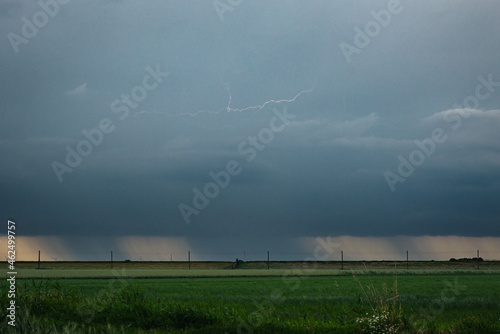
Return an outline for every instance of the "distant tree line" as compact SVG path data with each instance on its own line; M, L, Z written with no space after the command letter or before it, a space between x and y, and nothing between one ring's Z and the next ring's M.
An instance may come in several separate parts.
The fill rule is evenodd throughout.
M472 258L462 258L456 259L457 258L452 258L448 261L455 262L482 262L483 260L483 258L479 257L474 257Z

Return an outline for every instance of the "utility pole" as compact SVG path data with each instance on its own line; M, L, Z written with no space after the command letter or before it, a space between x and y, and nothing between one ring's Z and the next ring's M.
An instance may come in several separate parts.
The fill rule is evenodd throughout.
M408 249L406 252L406 257L407 271L409 268L409 264L408 261L409 263Z
M479 269L479 250L477 250L477 269Z
M38 252L38 269L40 269L40 249Z
M188 268L190 271L190 251L188 251Z
M270 269L270 260L269 251L267 251L267 269Z
M343 271L344 267L344 261L343 254L343 250L341 250L341 260L342 268L341 268Z
M111 251L111 258L110 256L111 262L111 269L113 269L113 251Z

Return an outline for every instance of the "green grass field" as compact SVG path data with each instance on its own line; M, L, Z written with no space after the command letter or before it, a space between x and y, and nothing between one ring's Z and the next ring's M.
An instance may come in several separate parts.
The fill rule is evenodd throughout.
M42 267L53 269L34 269L28 264L18 272L17 289L17 331L11 331L3 320L0 332L34 333L303 333L391 333L390 329L398 333L500 333L500 271L484 263L480 270L466 267L448 267L431 262L411 270L368 267L356 263L352 271L318 265L318 269L303 269L304 263L272 263L269 271L266 263L249 263L241 269L225 270L229 263L191 263L193 270L182 269L182 263L177 263L179 269L165 268L165 263L124 263L122 269L117 262L113 271L106 267L83 269L89 263L44 263ZM8 305L6 280L2 282L1 305ZM45 275L51 279L28 278L32 272ZM115 278L99 280L99 276ZM152 279L147 277L170 277ZM143 277L138 279L122 277Z

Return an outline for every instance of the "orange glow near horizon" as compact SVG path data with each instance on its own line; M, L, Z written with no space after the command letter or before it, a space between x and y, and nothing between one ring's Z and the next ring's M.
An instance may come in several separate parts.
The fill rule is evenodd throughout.
M449 260L450 258L475 257L478 249L482 258L486 260L500 259L500 237L426 236L363 237L349 236L340 236L338 237L320 237L321 243L316 237L298 238L293 240L297 249L290 249L282 250L281 254L304 254L304 259L300 256L294 260L300 261L314 256L316 250L320 250L319 254L325 255L327 250L329 254L325 260L331 260L335 261L340 259L340 250L344 250L344 260L406 260L406 250L409 251L410 260ZM178 237L144 236L129 236L110 238L84 237L34 236L16 237L16 261L37 261L39 249L41 251L41 261L107 261L110 257L110 251L114 251L114 260L121 261L128 259L135 261L187 261L187 251L191 250L191 260L226 260L228 259L205 258L203 253L197 253L194 240ZM8 251L6 235L0 237L0 248L6 260ZM329 244L328 250L322 249L322 245Z
M405 236L383 237L368 237L341 236L337 237L320 237L324 245L327 241L335 247L326 247L334 250L330 257L330 260L339 260L341 249L344 253L344 260L406 260L406 252L408 249L410 260L448 260L451 258L476 257L477 250L480 250L480 257L486 260L500 259L500 238L496 237L473 237L451 236ZM304 238L303 243L304 247L312 252L322 243L315 238ZM324 255L325 251L321 250L320 254Z

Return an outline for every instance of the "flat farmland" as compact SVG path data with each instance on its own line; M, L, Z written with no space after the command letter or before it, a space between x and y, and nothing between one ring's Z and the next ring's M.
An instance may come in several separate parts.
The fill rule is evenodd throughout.
M74 262L64 262L41 262L38 270L38 262L17 262L16 266L19 278L112 278L116 277L127 278L200 277L266 276L307 276L311 275L320 276L332 276L359 274L370 274L391 275L395 273L402 274L415 274L486 273L500 273L500 261L485 261L479 263L479 270L476 262L422 261L409 261L407 270L407 263L402 261L369 261L365 262L357 261L344 262L342 270L342 264L337 261L311 262L287 261L273 261L269 263L263 261L243 262L238 265L237 269L227 269L234 263L230 262L212 262L196 261L191 263L178 261L170 262L127 262Z
M365 263L344 263L344 270L329 267L340 263L325 263L271 262L269 271L265 262L240 264L241 269L227 270L231 262L191 263L191 270L182 268L186 263L114 263L112 270L109 263L41 263L42 270L31 268L37 263L25 263L19 266L17 301L18 323L17 332L38 333L294 333L500 333L500 272L494 264L480 263L480 270L469 267L451 267L435 262L424 264L408 270L399 264L392 269L384 268L381 262L369 266ZM3 279L1 302L6 305L7 282ZM0 332L15 333L3 321ZM27 278L33 272L48 276ZM168 264L176 265L178 269L168 268Z

